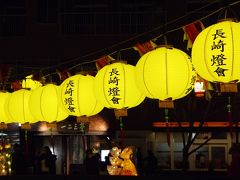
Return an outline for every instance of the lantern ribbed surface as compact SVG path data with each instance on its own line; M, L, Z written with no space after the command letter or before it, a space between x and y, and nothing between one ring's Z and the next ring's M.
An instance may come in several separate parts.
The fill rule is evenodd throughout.
M101 104L105 107L110 108L120 109L125 108L131 108L136 106L140 104L145 98L145 97L142 92L140 92L135 82L135 66L130 65L122 63L113 63L113 64L105 66L101 69L98 72L95 79L94 88L95 93L96 97Z
M6 108L6 104L8 100L9 96L10 98L10 93L6 92L0 92L0 110L1 108L0 115L0 122L3 122L7 124L7 123L11 123L10 115L9 114L7 109Z
M69 116L68 115L60 106L59 93L59 86L52 84L47 84L47 85L40 87L39 87L33 91L31 95L29 100L30 110L34 117L40 121L52 122L56 121L60 121L65 119Z
M70 77L63 81L60 87L61 87L60 94L61 101L61 105L69 115L78 116L91 116L99 113L104 107L99 103L98 102L94 94L93 87L94 81L94 77L89 75L86 75L86 76L78 74Z
M142 56L139 60L136 65L136 81L139 88L147 97L154 99L165 100L171 98L172 100L181 98L187 95L193 90L196 79L196 73L194 69L189 56L184 52L180 50L175 48L171 48L161 47L147 53Z
M192 61L195 68L198 74L203 78L209 81L214 82L221 82L226 83L237 80L238 82L240 79L240 43L239 45L240 39L240 24L235 22L228 21L224 21L216 24L212 25L205 29L198 35L193 44L192 51Z
M20 89L22 90L15 91L12 93L10 95L6 104L7 109L10 115L10 118L12 122L24 124L25 123L33 123L37 122L37 119L32 115L30 111L29 100L31 93L32 92L24 89Z

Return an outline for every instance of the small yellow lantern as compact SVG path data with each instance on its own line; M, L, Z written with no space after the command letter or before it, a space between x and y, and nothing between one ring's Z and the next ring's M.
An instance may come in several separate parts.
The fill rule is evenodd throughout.
M30 111L29 106L29 100L31 93L30 91L23 89L21 89L10 94L10 98L9 96L7 103L6 101L6 107L9 113L11 121L14 122L23 124L28 122L31 123L37 122L37 119L33 117L33 116Z
M196 79L196 73L192 65L190 57L185 53L179 49L168 47L161 47L147 53L141 57L136 66L136 78L137 84L140 90L148 97L154 99L164 100L168 99L172 99L172 100L181 98L187 95L193 90Z
M4 122L5 124L10 123L11 123L10 115L8 113L8 109L7 111L6 106L5 104L7 103L9 96L10 98L10 93L6 92L0 92L0 110L1 108L0 115L0 122Z
M33 90L37 88L42 86L42 83L38 81L32 79L33 77L33 75L28 75L30 76L25 76L27 77L23 80L22 81L22 88Z
M192 61L195 68L198 74L203 78L209 81L214 82L218 82L227 83L233 81L240 81L240 43L239 45L240 39L240 24L235 22L228 21L224 21L213 25L203 30L197 37L194 42L192 49Z
M144 100L145 96L139 90L135 82L135 68L134 66L122 63L113 63L113 64L105 66L101 69L97 73L94 85L94 89L96 97L101 104L108 108L113 108L117 109L128 108L134 107L138 105Z
M91 116L96 114L100 112L104 107L100 104L98 103L93 90L94 77L89 75L86 75L86 76L78 74L79 75L72 76L63 81L60 87L61 87L60 92L61 103L65 110L69 115L78 116L82 116L86 115L87 116Z
M34 90L31 95L29 100L30 110L34 117L40 121L48 121L46 122L60 121L65 119L69 116L68 115L60 106L60 102L58 92L59 94L59 86L53 84L49 84L42 87L40 87Z

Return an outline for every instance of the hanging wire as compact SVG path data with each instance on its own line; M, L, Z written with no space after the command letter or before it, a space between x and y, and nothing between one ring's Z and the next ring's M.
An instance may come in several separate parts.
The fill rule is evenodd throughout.
M180 20L189 16L203 9L204 9L217 2L219 2L219 0L216 0L212 2L195 10L189 12L182 16L181 16L178 18L168 22L163 25L157 27L145 32L139 34L128 39L120 42L108 47L91 53L85 55L81 57L78 57L74 59L58 64L58 66L64 65L68 63L70 63L83 58L91 56L98 53L118 46L134 40L145 35L153 33L153 32L158 30L175 23ZM225 7L222 7L211 13L195 21L194 22L205 19L225 9ZM161 34L152 39L157 39L169 33L182 29L183 26L181 26L174 29L167 31L163 34ZM107 55L115 54L116 52L125 50L132 49L132 47L126 47L128 48L121 49ZM238 1L228 5L228 7L238 4L240 1ZM94 61L83 62L82 64L86 64L96 62L96 60L92 60Z
M121 45L125 44L136 39L152 33L166 27L167 26L174 24L178 21L191 15L200 11L201 10L206 8L215 3L220 2L220 0L215 0L210 3L195 10L189 12L184 15L177 18L162 25L145 32L139 34L128 39L112 45L108 47L89 53L83 56L72 59L69 60L58 64L43 68L42 67L39 71L43 72L45 70L54 69L58 67L72 63L80 60L103 52L117 47ZM236 2L231 3L224 7L222 7L203 17L197 20L192 22L193 23L200 20L203 20L225 9L226 9L226 7L230 8L230 7L240 3L240 1L236 1ZM156 41L159 38L168 34L182 29L182 27L186 25L186 24L170 30L169 30L157 36L150 40ZM83 62L77 64L69 68L67 68L68 71L76 68L80 66L88 64L94 63L99 59L96 59L92 60L87 60ZM114 51L108 54L106 54L110 56L121 51L132 49L134 47L130 46L132 47L129 47ZM31 74L31 72L26 72L24 73L18 74L12 77L14 77L23 76ZM46 77L57 74L57 72L55 72L44 75L44 77Z
M85 59L83 58L88 57L108 50L118 46L129 42L146 35L153 33L153 32L158 30L175 23L180 20L189 16L201 10L206 8L215 3L220 1L221 0L216 0L212 2L195 10L189 12L184 15L177 18L164 24L145 32L139 34L128 39L115 44L106 48L98 50L94 52L92 52L81 57L78 57L67 61L59 64L56 66L66 65L66 64L74 62L80 59ZM165 33L164 34L178 30L182 28L182 26L177 28L176 28L172 30L168 31ZM218 12L224 8L221 8L216 11L213 12L213 14L217 13ZM96 60L90 62L89 63L94 62L96 62ZM130 47L126 49L133 48L131 47ZM88 63L88 62L82 62L84 63ZM206 15L205 17L203 17L205 20ZM158 36L161 37L162 35ZM240 1L238 2L239 4L240 2ZM228 5L231 6L231 4ZM117 53L119 51L118 49Z

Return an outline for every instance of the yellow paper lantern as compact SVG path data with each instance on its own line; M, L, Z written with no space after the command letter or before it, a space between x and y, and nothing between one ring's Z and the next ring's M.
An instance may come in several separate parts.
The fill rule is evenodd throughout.
M192 65L190 57L185 53L179 49L173 48L161 47L147 53L142 56L138 62L136 66L136 78L137 84L139 88L147 97L155 99L164 100L172 98L172 100L181 98L187 95L193 90L196 79L196 73Z
M144 100L145 96L139 90L135 82L135 68L134 66L121 63L114 63L106 66L101 69L98 72L95 79L94 88L95 93L96 97L99 101L103 105L108 108L113 108L117 109L128 108L134 107L138 105Z
M42 87L40 87L34 90L31 95L29 100L30 110L34 117L40 121L48 121L46 122L60 121L65 119L69 116L68 115L60 106L60 101L58 93L59 93L60 87L56 85L52 84L49 84Z
M42 83L38 81L32 79L33 75L28 75L30 76L25 76L27 77L23 80L22 81L22 88L34 90L35 89L42 86Z
M29 109L29 99L31 92L27 90L23 89L21 89L10 94L10 96L6 104L6 107L10 116L11 121L14 122L23 124L28 122L31 123L37 122L37 119L32 116Z
M77 116L82 116L86 115L87 116L91 116L96 114L100 112L104 107L100 104L98 103L93 91L93 89L94 77L89 75L86 76L78 74L79 75L72 76L63 81L61 85L60 96L62 105L67 113L70 115Z
M6 108L6 104L8 100L9 96L10 98L10 93L6 92L0 92L0 110L1 108L0 115L0 122L3 122L7 124L7 123L11 123L10 115L9 114L7 109Z
M198 74L203 78L209 81L214 82L220 82L227 83L235 80L239 81L240 77L240 43L239 45L240 39L240 24L235 22L228 21L224 21L216 24L212 25L205 29L198 35L193 44L192 51L192 61L195 68Z

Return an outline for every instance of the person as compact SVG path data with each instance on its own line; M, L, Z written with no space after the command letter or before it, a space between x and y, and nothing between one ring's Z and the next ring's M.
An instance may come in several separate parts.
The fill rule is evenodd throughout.
M234 176L240 177L240 144L233 144L231 148L229 150L229 154L233 155L232 156L232 160L230 166L228 168L228 174L229 176L233 176L236 177Z
M145 175L154 175L156 173L157 167L157 159L152 151L153 150L148 150L147 153L148 154L146 158L144 158L145 166L144 165Z
M105 170L109 164L110 165L111 165L110 160L111 153L109 152L107 156L105 156Z
M49 147L48 146L44 146L46 147L43 147L42 151L39 157L40 170L40 174L56 174L56 159L57 161L56 155L52 154L52 153Z
M141 149L139 146L137 149L136 155L136 159L137 163L136 161L138 173L140 175L142 175L143 171L143 156L141 150Z
M26 174L27 170L24 154L22 153L20 145L17 142L15 145L14 143L13 149L13 153L11 155L11 161L12 159L11 166L12 174L15 175L19 175Z
M99 175L100 171L99 166L99 161L100 155L98 153L94 154L93 153L91 149L87 149L86 152L85 162L83 163L85 163L86 173L88 175Z
M100 175L100 159L101 157L99 153L95 153L92 158L93 158L94 165L93 168L93 175Z
M33 161L34 167L34 174L40 174L41 172L41 171L40 156L42 152L39 148L38 150L35 151L34 158L34 163Z

